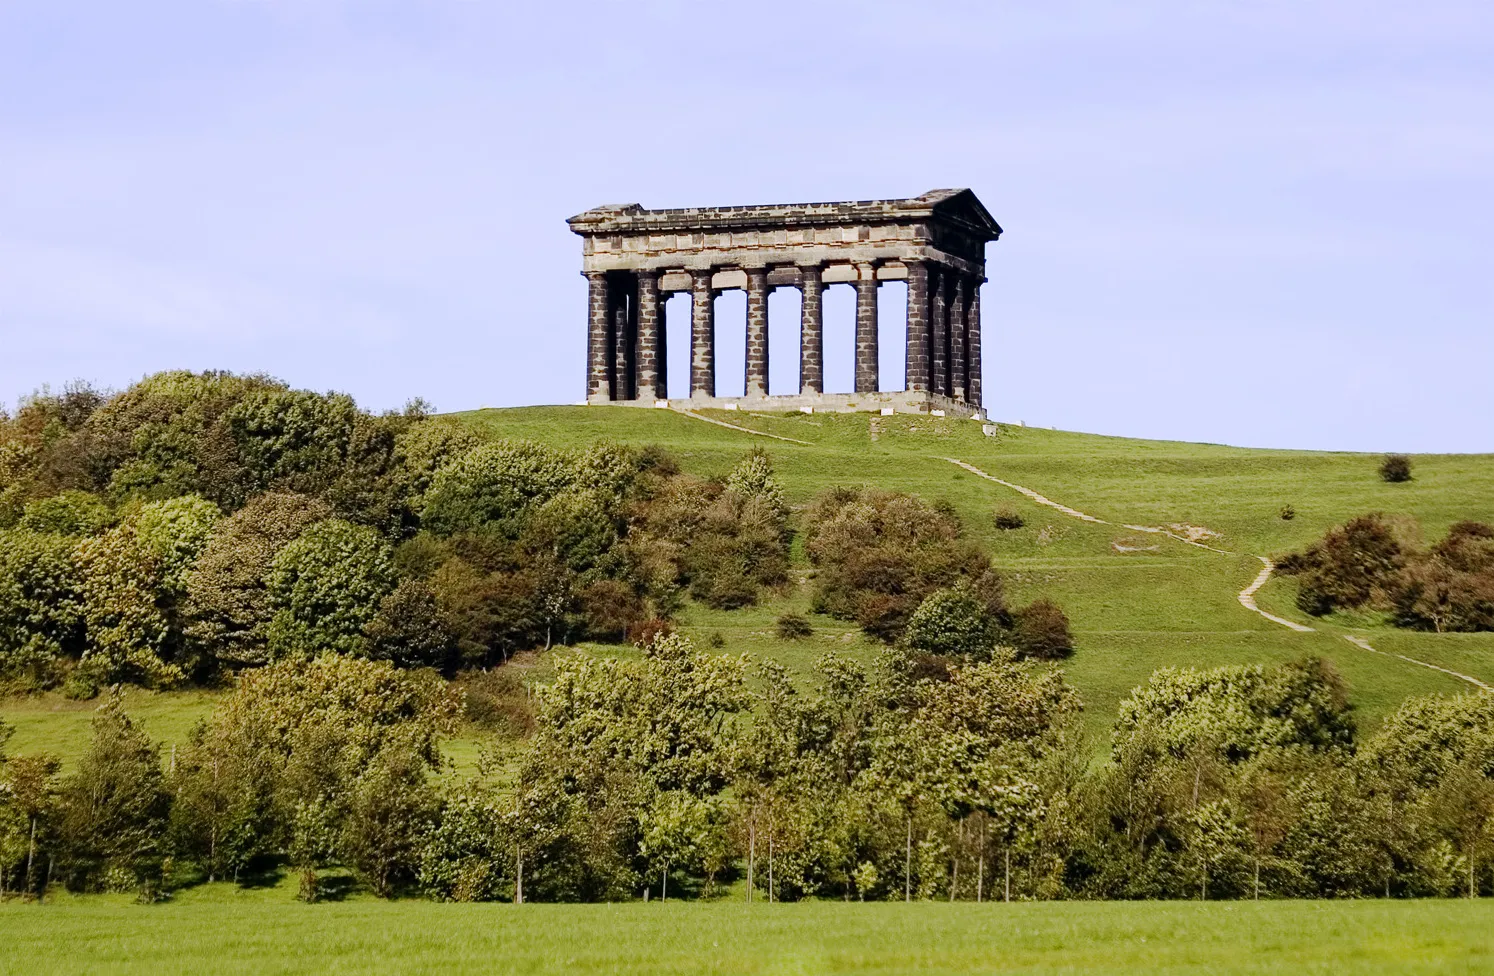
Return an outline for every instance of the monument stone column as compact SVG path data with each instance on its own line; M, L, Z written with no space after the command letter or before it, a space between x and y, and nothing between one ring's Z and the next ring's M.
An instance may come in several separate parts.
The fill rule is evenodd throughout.
M878 284L875 267L869 263L857 265L858 275L855 285L856 291L856 341L854 390L858 393L877 392L879 385L879 359L877 321Z
M762 267L747 269L747 314L744 394L748 397L764 397L768 395L769 370L769 350L767 269Z
M983 406L981 345L980 292L982 281L981 276L971 276L969 280L969 293L966 324L967 332L967 370L968 402L978 407Z
M905 389L909 391L927 391L929 387L929 274L926 262L907 262L907 303L906 328Z
M715 369L714 346L715 341L714 308L715 291L711 287L712 274L710 269L692 271L692 327L690 396L697 399L715 397Z
M588 400L613 400L611 326L607 277L603 271L584 272L588 282L589 320L588 343L588 370L587 393Z
M625 272L615 272L609 282L613 347L613 400L621 401L634 399L636 391L636 297L624 283L633 277Z
M801 283L800 390L801 394L823 394L823 284L821 267L817 264L800 267Z
M638 306L637 319L638 341L637 384L636 399L651 401L661 399L660 367L663 354L661 343L661 304L658 286L658 271L642 270L637 273L638 285Z
M947 272L943 266L934 263L931 267L930 282L931 349L930 360L931 379L930 389L933 393L948 396L948 322L946 292L947 282Z
M966 347L966 275L955 275L949 309L950 361L950 396L959 401L967 400Z

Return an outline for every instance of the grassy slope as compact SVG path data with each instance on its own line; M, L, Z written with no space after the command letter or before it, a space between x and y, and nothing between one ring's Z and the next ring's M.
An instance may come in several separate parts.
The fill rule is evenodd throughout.
M1347 679L1365 724L1374 724L1408 694L1464 692L1468 685L1440 673L1356 649L1340 638L1348 627L1314 621L1320 632L1296 634L1240 607L1235 596L1261 569L1254 556L1298 548L1349 517L1374 510L1414 515L1432 537L1460 518L1494 520L1494 455L1417 456L1413 482L1390 486L1376 477L1377 457L1357 454L1261 450L1107 437L1006 426L992 439L973 421L903 416L710 413L710 417L806 442L809 446L757 437L659 409L551 407L480 411L462 416L488 433L580 445L601 438L669 446L693 472L724 471L754 443L767 446L792 502L802 503L832 484L874 484L949 500L994 553L1018 600L1046 593L1059 600L1074 622L1080 649L1065 668L1084 696L1092 729L1103 735L1119 701L1158 667L1280 660L1312 652L1332 659ZM730 650L773 654L801 667L827 646L868 654L874 649L837 622L816 619L817 638L803 644L784 643L771 636L771 621L788 606L803 608L808 600L801 589L771 606L726 615L694 609L684 618L689 631L722 631ZM1353 620L1376 645L1494 682L1494 635L1414 634ZM1107 521L1145 525L1192 524L1220 533L1212 543L1237 555L1223 556L1162 537L1076 520L948 463L950 456ZM1260 605L1290 619L1308 620L1293 608L1291 582L1276 580L1259 594ZM991 525L990 512L996 504L1012 506L1025 516L1026 527L1002 533ZM1285 503L1297 509L1295 520L1278 518ZM1116 543L1156 548L1119 553Z
M598 439L666 445L695 473L724 472L755 443L767 446L792 502L802 503L833 484L873 484L949 500L993 552L1017 600L1049 593L1065 607L1077 632L1078 652L1064 667L1085 698L1090 727L1102 741L1119 701L1158 667L1281 660L1312 652L1331 658L1347 679L1364 724L1374 724L1408 694L1464 692L1469 686L1447 675L1354 648L1340 638L1352 628L1383 650L1408 655L1494 682L1494 635L1433 635L1396 631L1366 619L1314 622L1316 633L1293 633L1241 608L1235 596L1261 568L1252 554L1277 553L1301 546L1348 517L1373 510L1415 515L1432 537L1463 517L1494 521L1494 456L1423 456L1415 459L1415 481L1386 485L1375 474L1376 459L1367 455L1261 450L1117 438L1004 426L997 438L984 437L975 422L898 416L712 413L717 419L809 443L764 439L664 410L588 407L542 407L482 411L461 415L469 424L496 435L582 446ZM729 651L775 656L802 672L827 648L869 658L877 648L841 622L816 617L814 638L799 643L777 640L771 624L781 612L807 610L807 588L801 585L765 606L727 613L691 606L682 617L685 631L701 639L720 631ZM47 697L0 703L0 715L19 728L11 750L76 754L86 740L90 707ZM1078 521L956 467L942 457L955 457L1072 507L1116 523L1201 525L1220 533L1214 544L1237 555L1223 556L1154 535ZM163 742L183 742L191 723L212 705L209 695L131 693L130 710ZM1287 618L1307 620L1293 608L1291 581L1276 580L1258 594L1260 605ZM1027 527L1003 533L991 526L990 511L999 503L1021 511ZM453 743L454 758L469 766L477 747L471 740ZM1294 521L1277 517L1284 503L1296 507ZM1145 548L1119 553L1115 543Z
M218 883L183 892L176 904L149 908L130 905L126 896L93 896L46 906L0 904L0 974L108 973L521 973L558 971L592 973L1113 973L1326 974L1487 972L1494 941L1494 908L1484 902L1280 902L1244 903L852 904L744 905L739 903L528 906L355 901L306 907L279 888L239 890Z

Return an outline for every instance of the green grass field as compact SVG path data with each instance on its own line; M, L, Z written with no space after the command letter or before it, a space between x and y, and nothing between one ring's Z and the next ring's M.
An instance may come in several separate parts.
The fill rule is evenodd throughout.
M1415 516L1431 538L1459 519L1494 520L1494 455L1417 456L1411 483L1385 484L1376 475L1378 457L1360 454L1264 450L1095 436L1002 425L998 437L986 437L973 421L909 416L710 413L719 420L789 440L765 438L669 411L614 407L539 407L479 411L457 416L490 434L581 446L600 439L667 446L693 473L722 473L755 444L767 447L791 501L800 505L828 486L870 484L946 499L960 511L972 533L990 547L1017 601L1050 594L1066 609L1077 635L1077 652L1063 667L1084 698L1087 723L1102 750L1118 702L1158 667L1280 661L1310 653L1331 659L1348 681L1362 727L1371 728L1408 695L1465 692L1472 686L1447 674L1354 647L1342 635L1358 633L1377 647L1494 683L1494 634L1442 635L1405 632L1366 618L1308 621L1295 608L1290 580L1272 580L1257 596L1261 608L1317 627L1313 633L1293 632L1239 606L1236 595L1261 569L1256 557L1298 548L1349 517L1375 510ZM689 606L680 619L684 632L702 640L719 631L729 652L775 657L802 674L827 649L865 658L878 648L843 622L814 617L815 636L795 643L777 639L772 624L782 612L807 612L810 596L801 559L799 582L767 604L730 613ZM0 716L18 728L12 751L50 750L70 759L86 742L91 706L48 696L0 701ZM130 692L129 708L162 743L180 743L213 702L211 694ZM1079 521L943 459L954 458L1114 524ZM1227 556L1122 525L1193 525L1218 533L1208 541ZM999 531L990 519L997 504L1015 508L1027 521L1021 530ZM476 758L478 739L469 736L448 745L453 758L466 767ZM1298 515L1286 522L1278 514L1289 503Z
M144 907L130 904L127 896L93 896L46 905L0 904L0 974L23 976L86 972L129 974L447 973L768 974L828 973L1359 974L1480 973L1494 971L1494 904L1486 902L1366 902L939 904L808 904L672 903L573 906L354 901L305 907L276 889L242 891L216 884L185 892L172 904Z

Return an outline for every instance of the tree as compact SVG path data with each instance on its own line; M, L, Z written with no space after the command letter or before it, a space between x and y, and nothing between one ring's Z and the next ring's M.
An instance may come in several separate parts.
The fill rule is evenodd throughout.
M1268 668L1260 665L1227 666L1208 670L1169 668L1155 671L1147 685L1121 703L1115 730L1116 746L1145 727L1156 732L1155 742L1177 758L1199 743L1211 743L1230 761L1241 761L1266 748L1296 746L1322 750L1351 746L1354 728L1343 682L1329 664L1313 657Z
M406 742L393 735L352 781L342 822L339 850L378 897L391 897L398 883L417 877L421 839L433 824L436 808L436 798L427 781L428 760L417 737Z
M40 896L43 879L40 872L40 846L44 839L44 826L54 815L56 800L56 778L61 766L60 760L48 754L5 757L0 749L0 821L8 820L11 826L8 859L0 856L0 872L8 871L18 880L14 887L23 892ZM0 724L0 747L8 734L6 728ZM0 825L0 834L6 833L6 828Z
M287 492L267 492L252 499L240 510L221 523L186 577L187 597L184 607L185 631L193 657L231 668L261 665L269 661L268 643L269 627L274 611L267 581L279 552L315 524L333 517L332 509L323 501Z
M268 580L270 603L275 612L267 632L269 650L273 657L312 656L325 651L356 653L362 645L364 629L376 615L380 599L395 587L390 548L374 530L333 518L313 525L276 555Z
M185 674L170 662L173 628L166 597L162 591L163 565L158 549L140 538L136 523L127 522L100 536L82 540L75 553L81 573L82 612L88 640L80 667L73 676L78 691L90 696L102 685L122 681L148 686L170 686L181 681Z
M117 688L111 692L94 719L91 744L80 760L77 772L63 781L59 802L60 858L71 887L96 888L111 870L131 879L145 897L153 897L160 880L170 796L164 788L159 749L129 718L124 709L122 694Z
M405 579L380 600L378 612L364 628L365 642L361 653L375 660L387 660L401 667L431 667L448 670L456 653L456 640L430 587L422 581Z
M1281 574L1297 576L1299 585L1297 604L1305 613L1322 615L1337 609L1352 609L1369 605L1388 605L1388 597L1397 589L1397 578L1406 560L1406 552L1392 524L1377 512L1353 519L1332 531L1300 553L1289 554L1276 561Z
M74 558L72 541L63 537L20 531L0 532L0 677L26 679L33 687L45 687L56 681L58 659L80 655L83 649L82 581Z
M432 477L421 516L423 526L441 535L467 530L489 529L516 539L528 508L540 505L576 484L577 459L569 453L533 442L500 442L474 448L439 469Z
M50 497L38 499L27 504L19 521L19 527L27 531L72 536L96 535L116 523L117 518L106 502L95 494L75 489L71 489Z

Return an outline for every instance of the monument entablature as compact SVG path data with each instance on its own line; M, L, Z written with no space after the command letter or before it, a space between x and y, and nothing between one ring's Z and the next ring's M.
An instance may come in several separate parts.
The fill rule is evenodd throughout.
M877 406L981 415L979 286L985 281L984 244L999 238L1001 228L969 189L946 189L907 199L807 204L648 210L637 204L601 206L569 219L570 228L583 238L583 271L589 282L588 402L658 404L667 398L667 357L664 303L669 295L683 292L692 295L690 401L696 405L741 405L763 409L873 409ZM823 389L823 290L841 282L856 290L855 393L827 395ZM801 290L800 387L796 394L768 395L767 295L780 286ZM716 398L714 298L732 288L747 292L745 397ZM908 296L904 390L882 391L878 371L877 290L881 281L906 280Z

